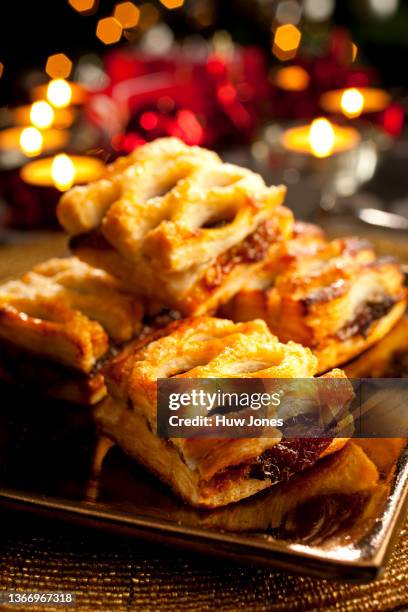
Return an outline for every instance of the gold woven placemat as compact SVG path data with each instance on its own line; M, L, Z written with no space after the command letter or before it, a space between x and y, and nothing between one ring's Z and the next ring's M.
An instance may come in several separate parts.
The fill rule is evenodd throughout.
M228 561L213 560L153 546L135 540L116 537L97 531L29 518L22 514L7 514L0 514L3 530L0 545L0 589L55 591L70 591L76 594L76 610L91 611L167 611L171 612L216 610L223 611L247 610L259 612L264 610L297 611L375 611L408 609L408 521L401 534L398 543L382 578L366 585L336 582L286 574L269 569L261 569L250 566L237 566ZM55 608L30 606L29 610L62 610L61 606Z

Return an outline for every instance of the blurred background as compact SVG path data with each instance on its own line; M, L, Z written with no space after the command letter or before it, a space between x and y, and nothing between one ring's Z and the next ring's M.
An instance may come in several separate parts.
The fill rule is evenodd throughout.
M406 171L408 148L404 130L408 90L408 76L404 65L408 50L408 4L401 0L197 0L118 1L100 0L56 0L46 3L5 0L2 4L0 66L0 223L3 242L40 230L58 228L54 212L59 195L73 185L97 179L103 170L103 164L156 137L169 135L219 151L225 159L255 168L269 181L288 184L288 203L298 216L334 225L341 232L352 223L399 233L408 230L408 177Z

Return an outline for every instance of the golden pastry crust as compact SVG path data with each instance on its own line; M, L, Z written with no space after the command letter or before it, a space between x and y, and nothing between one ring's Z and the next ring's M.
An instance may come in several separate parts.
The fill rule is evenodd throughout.
M216 154L197 147L190 147L173 138L164 138L140 147L136 152L108 167L106 178L85 187L76 187L62 196L58 209L59 221L74 238L70 244L75 254L92 264L97 264L127 283L136 293L156 299L187 314L202 314L213 310L242 286L246 276L258 274L261 259L268 259L269 243L289 238L292 228L292 214L286 209L277 211L285 196L285 187L267 187L259 175L241 167L223 163ZM268 233L268 243L261 237ZM253 243L259 248L250 250Z
M109 338L117 342L129 340L141 327L142 309L140 303L131 296L121 292L116 282L104 272L93 268L75 258L68 259L53 259L36 267L22 276L20 280L12 280L0 286L0 337L30 352L84 372L90 372L99 358L105 354L109 347Z
M307 502L317 500L322 497L335 495L339 494L353 496L357 494L372 492L379 483L379 473L375 464L354 441L350 441L343 449L324 461L320 461L311 468L296 475L287 482L262 495L249 499L245 502L224 508L208 513L192 513L191 509L185 509L189 521L206 528L214 528L240 532L252 531L263 532L280 527L287 514ZM181 510L177 510L179 518Z
M399 264L390 258L377 258L369 244L356 238L345 238L330 242L312 241L308 252L295 240L288 244L289 257L284 257L271 276L271 286L264 290L240 291L224 311L236 321L248 320L257 317L264 319L272 330L284 343L290 339L312 348L319 361L318 371L322 372L345 362L361 352L384 336L401 316L406 306L406 294L403 284L403 277Z
M345 366L345 370L348 377L353 378L408 378L408 317L402 317L392 330L381 342L377 344L354 360Z
M49 390L51 394L97 402L106 392L102 376L94 371L100 359L105 357L112 346L129 340L141 330L142 310L140 302L123 291L117 281L105 272L93 268L73 257L64 259L52 259L37 266L18 280L9 281L0 286L0 341L4 372L13 370L17 377L27 375L35 383L35 379L28 371L27 358L31 363L31 372L38 372L39 382L43 378L49 379Z
M213 507L229 503L248 496L273 484L272 479L252 477L250 473L252 463L281 442L280 432L271 429L271 438L211 439L198 438L163 440L155 434L157 423L157 379L170 377L193 378L308 378L314 375L317 361L310 350L292 342L284 346L272 335L263 320L236 324L225 319L200 317L175 322L143 340L128 345L122 353L108 363L103 370L111 398L98 409L96 416L104 432L114 438L126 452L146 465L155 472L188 502L198 506ZM345 444L346 439L324 442L314 459L337 450ZM345 379L342 371L334 371L331 376Z
M112 164L108 165L102 178L85 186L78 186L65 193L60 200L57 211L59 221L66 231L71 235L86 233L98 227L101 223L112 204L128 193L136 192L140 202L157 197L161 190L168 190L172 183L178 180L177 162L180 163L180 174L200 163L216 163L220 160L215 153L198 147L189 147L176 138L163 138L138 148L132 153L125 157L121 157ZM140 211L145 223L149 227L154 221L155 209L153 205L150 210Z
M316 360L310 350L292 342L284 346L272 335L263 321L257 320L244 323L237 323L224 319L203 316L174 322L151 338L147 337L144 341L130 344L121 354L109 362L104 369L108 381L111 394L117 398L129 397L153 424L156 417L156 383L158 378L178 377L199 378L213 377L246 378L308 377L314 375L316 368Z

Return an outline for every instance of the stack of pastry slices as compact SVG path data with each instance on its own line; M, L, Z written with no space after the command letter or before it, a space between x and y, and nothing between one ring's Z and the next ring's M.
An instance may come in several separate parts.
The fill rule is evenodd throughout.
M160 439L157 434L157 379L174 377L201 378L307 378L321 375L345 379L343 371L334 369L382 338L402 315L406 305L402 274L397 261L377 257L370 245L355 237L327 241L318 227L294 221L291 211L283 206L285 187L267 187L261 177L249 170L224 162L214 153L198 147L190 147L175 138L161 138L108 165L102 178L91 184L75 187L62 196L57 212L60 223L69 234L72 257L47 261L21 277L0 286L0 375L7 380L39 386L46 394L83 404L97 404L95 414L103 432L119 443L125 451L156 473L190 504L207 507L224 505L249 496L287 478L345 445L346 439L282 440L279 436L253 439L176 441Z

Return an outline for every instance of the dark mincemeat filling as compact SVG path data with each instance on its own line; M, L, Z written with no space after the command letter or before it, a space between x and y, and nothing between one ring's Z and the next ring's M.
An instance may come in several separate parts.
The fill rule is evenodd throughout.
M396 300L389 296L385 296L368 301L359 308L353 320L349 322L342 328L336 332L336 337L342 341L359 334L366 338L370 327L373 322L387 315L395 304Z
M218 257L215 263L210 269L204 277L203 282L207 289L212 290L221 284L224 277L237 265L244 263L256 263L263 260L266 256L271 244L277 237L277 225L275 220L269 219L258 226L258 228L243 241ZM112 246L106 239L98 229L94 231L72 237L70 241L70 248L74 251L78 248L86 247L101 250L113 250ZM225 224L220 222L219 227ZM214 227L219 225L215 223Z
M331 444L331 439L323 438L303 438L295 439L285 440L263 453L251 464L248 476L255 479L262 480L268 479L275 483L285 481L298 472L311 466L317 461L321 454Z
M249 478L259 480L270 480L273 484L286 481L295 474L310 467L319 459L321 454L331 443L333 439L325 438L296 438L282 441L270 449L265 451L253 461L228 468L217 474L213 479L212 484L215 488L224 486L226 480L237 478Z
M220 285L225 275L227 274L236 266L243 263L257 263L265 258L272 243L276 238L277 232L275 220L268 220L258 226L258 228L243 241L218 257L215 263L204 277L204 281L207 289L213 289Z

